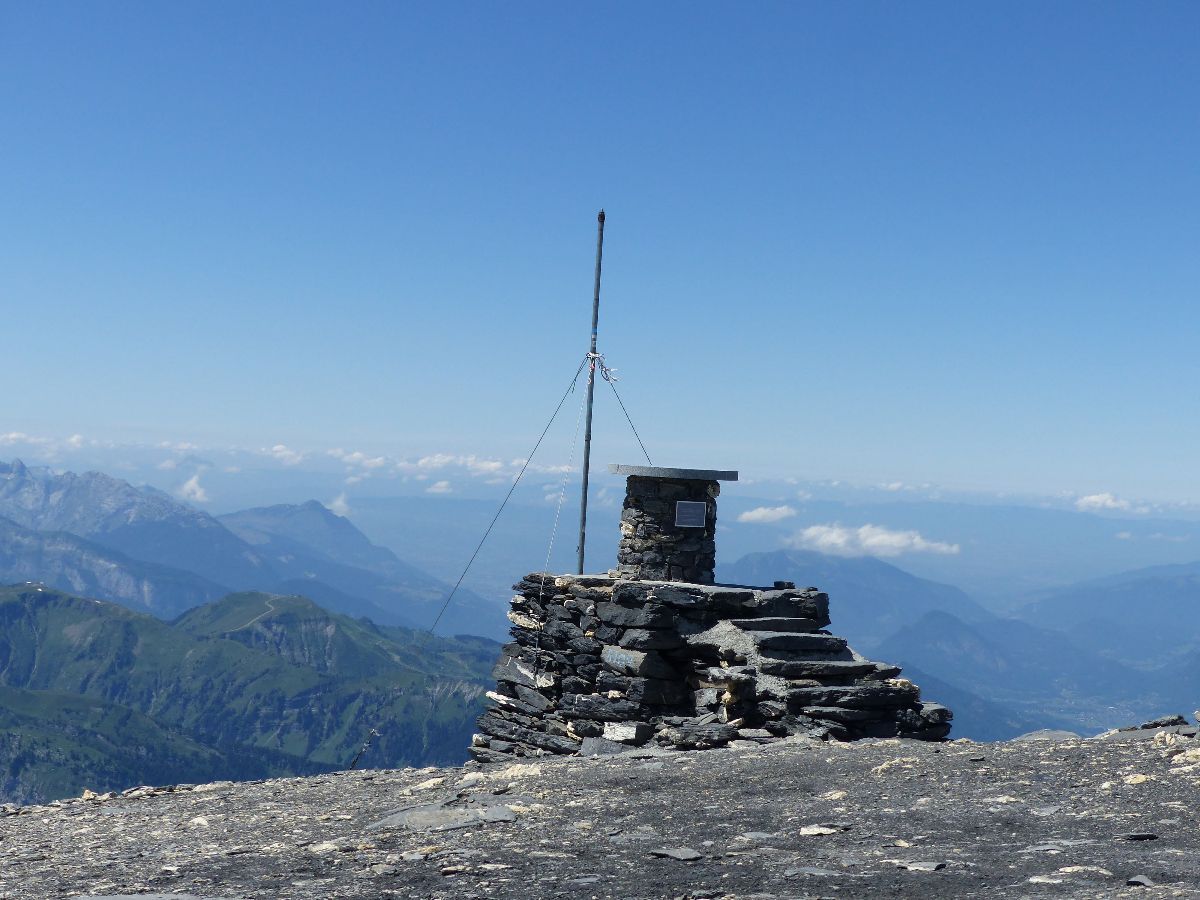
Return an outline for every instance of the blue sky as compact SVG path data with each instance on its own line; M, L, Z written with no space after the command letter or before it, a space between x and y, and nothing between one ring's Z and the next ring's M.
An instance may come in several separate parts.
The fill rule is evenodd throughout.
M655 462L738 468L749 474L1200 501L1198 389L1200 170L1200 8L1188 3L822 4L201 4L9 4L0 9L0 306L7 323L1 432L115 442L353 452L411 458L440 453L509 458L526 452L586 347L596 209L609 211L601 342ZM600 393L596 461L637 461L637 451L609 397ZM575 401L547 448L547 463L566 461Z

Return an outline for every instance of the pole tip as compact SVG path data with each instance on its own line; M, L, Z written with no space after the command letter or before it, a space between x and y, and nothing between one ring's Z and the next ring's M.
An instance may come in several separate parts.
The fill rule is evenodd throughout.
M598 214L598 221L602 223L605 221L605 213L604 209L601 209Z

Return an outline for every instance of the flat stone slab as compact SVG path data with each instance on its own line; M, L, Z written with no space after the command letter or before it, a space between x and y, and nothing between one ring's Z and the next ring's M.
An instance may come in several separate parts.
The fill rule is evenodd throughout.
M787 617L764 617L753 619L730 619L733 625L746 631L755 631L805 633L817 632L822 626L817 620L809 618Z
M738 471L727 470L686 469L678 468L613 464L609 464L608 469L610 473L620 475L664 479L718 481L738 481Z
M465 805L452 805L448 803L431 803L402 808L366 826L367 831L391 829L438 832L455 830L482 824L512 822L516 820L517 815L509 804L532 801L528 798L510 798L482 795L471 798Z
M829 677L851 677L865 675L877 670L877 664L870 661L848 660L790 660L770 658L763 658L759 664L760 671L768 675L773 675L789 679L795 679Z
M831 635L792 632L754 631L751 636L761 651L814 651L833 653L840 653L846 651L847 645L846 639Z

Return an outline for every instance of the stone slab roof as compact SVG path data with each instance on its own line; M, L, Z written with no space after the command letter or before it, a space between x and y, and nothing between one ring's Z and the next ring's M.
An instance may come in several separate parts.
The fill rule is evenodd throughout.
M608 469L610 473L619 475L669 479L719 481L738 481L738 471L729 470L686 469L678 468L616 464L609 464Z

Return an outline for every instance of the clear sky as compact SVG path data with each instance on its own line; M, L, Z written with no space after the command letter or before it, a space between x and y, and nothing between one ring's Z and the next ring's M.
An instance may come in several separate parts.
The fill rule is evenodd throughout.
M609 211L600 341L656 463L731 467L750 473L1199 500L1200 285L1200 7L1193 3L603 3L119 3L10 3L0 6L0 299L5 335L0 431L91 439L416 454L516 455L528 449L587 345L596 210ZM600 397L598 462L638 459L609 396Z

